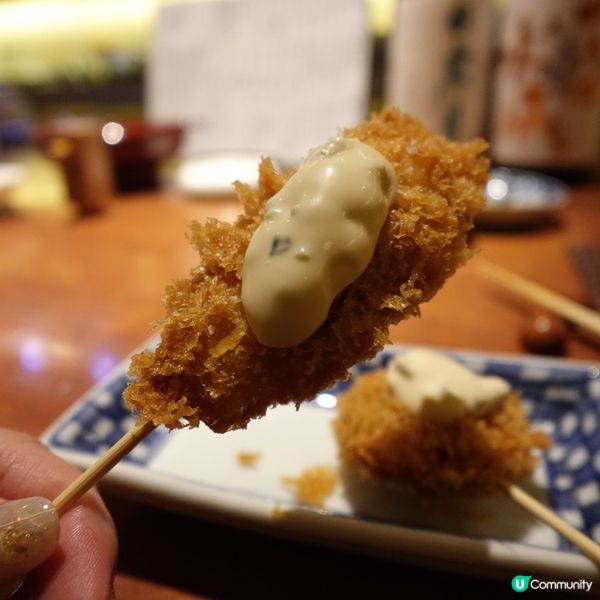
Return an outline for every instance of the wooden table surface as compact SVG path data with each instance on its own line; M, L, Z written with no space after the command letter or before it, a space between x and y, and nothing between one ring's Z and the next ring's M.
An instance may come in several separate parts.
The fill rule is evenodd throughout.
M73 401L151 333L151 322L162 316L162 290L171 279L186 275L195 257L184 236L187 222L212 216L231 221L238 210L234 198L185 198L170 194L147 193L116 199L103 214L79 219L35 216L0 219L0 424L39 436ZM178 515L108 493L104 496L118 526L121 547L116 586L119 599L247 598L320 597L327 591L358 597L382 597L377 590L420 588L421 597L432 597L442 590L468 589L503 598L509 583L410 568L395 563L268 537ZM531 306L480 277L472 263L456 274L436 297L422 309L422 315L393 328L391 334L394 341L520 354L519 330L530 314ZM589 300L567 253L572 244L600 243L600 187L577 188L558 225L531 231L476 232L472 238L481 255L581 303ZM566 348L566 357L600 362L600 340L581 332L571 331Z

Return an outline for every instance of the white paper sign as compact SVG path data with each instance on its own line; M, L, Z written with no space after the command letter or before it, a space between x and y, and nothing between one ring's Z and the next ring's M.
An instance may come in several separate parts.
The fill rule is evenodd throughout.
M295 162L311 148L325 141L342 127L354 125L363 119L367 110L369 75L369 45L367 11L364 0L212 0L166 6L159 12L149 60L147 92L148 117L155 121L175 121L186 125L188 134L184 150L186 156L208 152L245 151L272 156L286 162Z

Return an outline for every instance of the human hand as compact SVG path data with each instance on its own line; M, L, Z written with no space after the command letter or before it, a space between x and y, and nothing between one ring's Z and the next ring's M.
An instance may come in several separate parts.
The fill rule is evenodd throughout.
M117 549L116 533L111 518L97 492L93 490L60 518L60 527L56 510L46 498L54 498L79 475L79 471L52 454L31 436L0 428L0 497L8 501L0 504L0 598L34 598L38 600L106 600L112 596L112 581ZM27 574L25 581L13 597L12 592ZM22 516L16 530L14 523L16 514Z

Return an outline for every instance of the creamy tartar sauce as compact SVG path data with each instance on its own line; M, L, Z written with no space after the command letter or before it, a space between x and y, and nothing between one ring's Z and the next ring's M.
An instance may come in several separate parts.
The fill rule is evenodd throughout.
M492 410L502 402L510 392L510 385L500 377L479 375L461 364L439 353L422 349L417 349L398 356L391 360L386 369L386 379L395 396L403 403L410 412L418 413L427 418L444 423L453 423L468 414L481 415Z
M396 192L395 172L387 160L372 147L357 140L339 137L311 151L299 168L278 193L267 202L263 220L253 235L245 256L242 277L242 301L249 326L262 345L279 348L289 347L305 341L324 323L333 300L340 291L355 280L367 267L374 253L377 240Z

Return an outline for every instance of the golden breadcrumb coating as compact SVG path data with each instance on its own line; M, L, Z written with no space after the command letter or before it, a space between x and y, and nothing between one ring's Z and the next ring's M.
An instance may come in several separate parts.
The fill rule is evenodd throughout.
M379 238L373 258L361 276L338 295L323 326L307 340L293 347L278 349L261 346L248 326L241 301L241 275L245 252L252 235L262 220L265 202L279 190L292 173L279 174L267 158L260 163L258 190L237 182L235 188L244 210L233 225L213 220L191 224L189 238L199 255L199 263L187 279L174 282L167 288L161 342L156 351L145 351L133 357L130 374L133 378L124 395L127 404L149 420L173 428L204 423L216 432L245 427L250 419L264 415L269 406L307 400L336 381L347 377L347 369L357 362L373 356L388 340L388 326L418 312L420 303L430 299L445 281L470 255L466 237L483 202L482 189L488 174L488 161L482 155L487 145L482 140L458 144L428 132L418 121L389 107L366 123L342 133L374 146L394 166L399 189Z
M395 397L388 384L383 370L377 370L359 378L353 386L338 399L338 414L334 427L344 464L358 468L362 474L369 478L397 483L409 489L433 492L461 489L491 491L504 481L512 481L522 478L532 471L538 461L531 451L535 448L547 448L551 444L545 434L531 431L518 395L513 392L499 408L483 416L468 416L451 425L440 424L408 411L404 404Z

